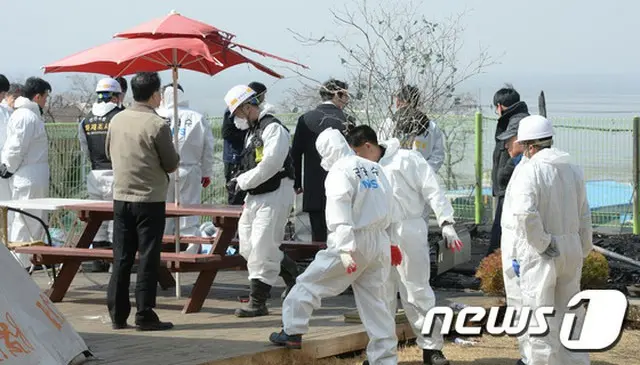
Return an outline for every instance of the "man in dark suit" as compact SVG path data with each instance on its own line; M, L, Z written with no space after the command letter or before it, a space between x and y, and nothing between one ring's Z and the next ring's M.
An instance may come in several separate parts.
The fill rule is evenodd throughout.
M303 199L303 211L309 214L313 242L326 242L327 236L327 229L325 217L325 208L326 198L324 184L327 173L320 165L321 159L315 147L316 139L321 132L328 128L333 128L344 132L348 124L353 124L344 113L343 109L349 101L348 85L342 81L331 79L322 85L319 92L323 103L301 116L298 120L294 135L291 153L294 162L295 174L295 181L294 188L298 194L304 192ZM304 180L301 178L304 172Z

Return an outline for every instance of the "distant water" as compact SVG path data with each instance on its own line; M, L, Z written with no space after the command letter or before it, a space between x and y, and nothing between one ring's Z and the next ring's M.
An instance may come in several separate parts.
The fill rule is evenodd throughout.
M570 96L558 97L554 95L546 95L547 114L551 117L578 117L601 118L619 118L632 117L636 115L640 115L640 94L603 95L591 94L585 94L583 95L575 94ZM524 95L523 99L529 107L530 111L534 114L538 114L538 95ZM488 105L483 107L483 111L486 115L495 116L494 110Z

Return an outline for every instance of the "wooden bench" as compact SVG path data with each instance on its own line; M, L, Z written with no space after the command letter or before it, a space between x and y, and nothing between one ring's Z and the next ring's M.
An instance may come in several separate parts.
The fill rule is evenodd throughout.
M326 248L326 243L322 242L312 242L290 241L283 241L280 248L283 251L294 260L298 260L313 259L318 251ZM210 237L186 236L181 236L180 241L181 243L204 244L213 244L216 238ZM175 235L164 235L162 242L165 247L175 243ZM239 243L237 239L233 239L229 245L237 246Z
M70 258L79 261L105 260L109 261L113 261L113 251L110 249L88 249L64 247L38 246L30 247L16 247L16 252L33 255L35 264L39 264L50 265L62 263ZM225 259L220 255L198 254L162 252L160 260L172 271L179 272L196 272L210 270L217 270L231 267L242 266L244 261L241 257L235 260L230 260L230 256Z

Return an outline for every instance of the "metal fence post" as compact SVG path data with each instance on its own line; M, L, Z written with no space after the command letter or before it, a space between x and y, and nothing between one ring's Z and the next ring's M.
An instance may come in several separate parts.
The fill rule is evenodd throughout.
M483 120L481 112L476 112L475 117L475 204L475 224L482 224L482 215L484 207L482 200L482 178L483 180L482 171L482 120Z
M633 122L633 186L634 190L633 197L633 234L637 235L640 234L640 221L639 217L640 203L640 153L640 117L634 117Z

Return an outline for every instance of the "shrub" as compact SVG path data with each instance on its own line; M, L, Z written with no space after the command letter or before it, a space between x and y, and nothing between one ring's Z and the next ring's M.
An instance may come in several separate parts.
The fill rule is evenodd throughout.
M493 253L482 260L477 268L475 276L481 281L480 288L484 293L491 295L505 295L503 276L502 270L501 253L500 248Z
M595 251L591 251L585 260L583 265L581 281L581 290L590 289L600 289L605 287L609 276L609 266L606 257L600 253Z
M475 276L481 281L480 288L485 294L492 295L505 295L500 249L492 254L483 259L479 265ZM605 287L609 276L609 266L605 256L592 250L584 261L581 279L581 290L590 289L596 289Z

